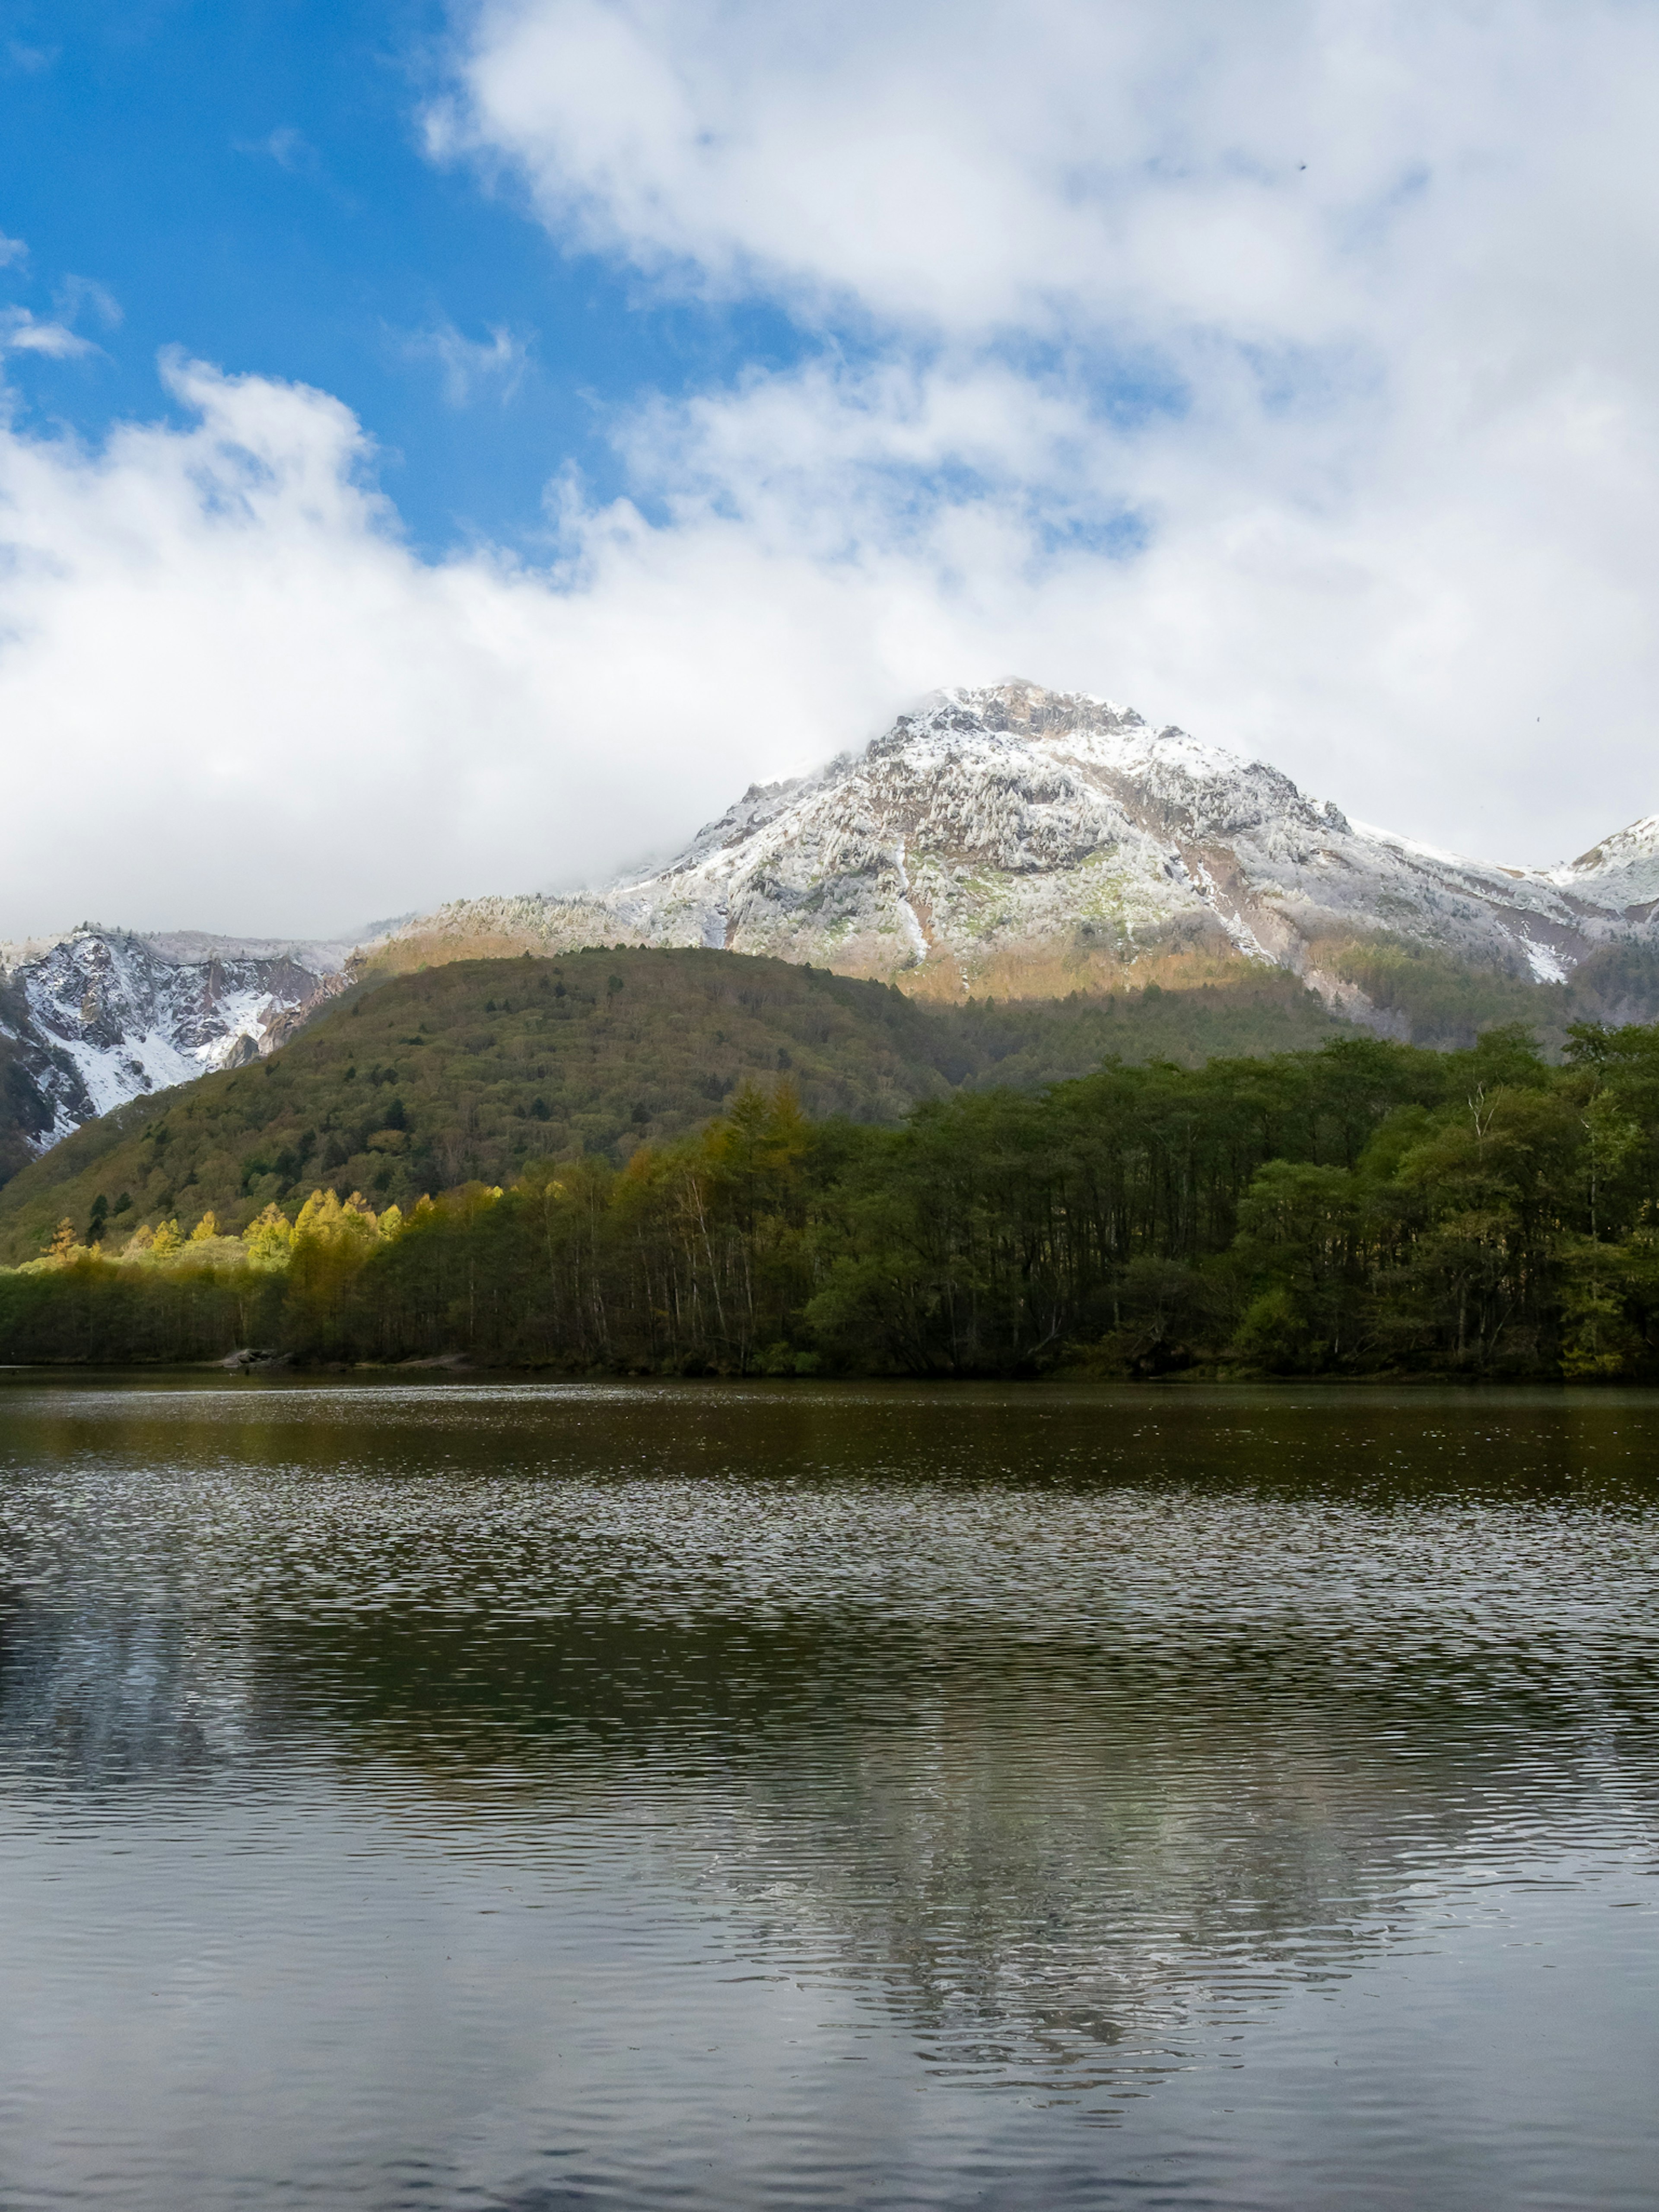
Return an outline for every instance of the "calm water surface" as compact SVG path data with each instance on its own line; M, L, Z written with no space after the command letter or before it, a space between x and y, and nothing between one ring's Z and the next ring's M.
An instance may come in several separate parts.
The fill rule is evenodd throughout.
M1659 2185L1659 1401L1623 1395L391 1383L39 1382L0 1382L0 2205L163 2212L293 2207L621 2212L996 2208L1655 2208Z

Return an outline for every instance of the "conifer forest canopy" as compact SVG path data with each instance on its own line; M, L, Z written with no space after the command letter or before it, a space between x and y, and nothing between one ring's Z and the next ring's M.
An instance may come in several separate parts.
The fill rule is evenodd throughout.
M1215 1056L1197 1066L1110 1057L1094 1073L1022 1091L998 1074L994 1009L942 1047L936 1017L878 986L795 975L795 1053L732 1013L719 1031L730 1064L693 1076L708 1008L681 1035L647 1022L620 1059L599 1150L586 1148L553 1099L550 1057L530 1067L531 1097L499 1108L507 1171L410 1190L411 1164L442 1167L420 1132L437 1096L418 1073L457 1036L455 1020L418 1022L412 1007L438 981L409 976L337 1010L283 1054L84 1130L8 1191L12 1225L55 1206L40 1255L0 1273L0 1358L110 1363L208 1359L249 1346L312 1362L382 1363L449 1356L580 1373L726 1374L1474 1376L1659 1378L1659 1027L1575 1024L1558 1060L1514 1025L1449 1053L1329 1030L1304 1048ZM561 963L474 962L441 972L475 1060L513 1018L584 1024L593 1054L650 958L598 953ZM286 1083L305 1079L317 1101L351 1095L361 1127L267 1144ZM158 1217L136 1163L185 1143L188 1115L197 1133ZM1079 1044L1079 1010L1059 1006L1047 1051L1100 1060L1105 1013ZM1277 984L1250 1019L1302 1019ZM489 1097L448 1085L478 1125Z

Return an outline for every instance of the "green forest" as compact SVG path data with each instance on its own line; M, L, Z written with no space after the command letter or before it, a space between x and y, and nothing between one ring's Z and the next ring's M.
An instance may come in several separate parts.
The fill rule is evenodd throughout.
M148 1218L124 1235L107 1198L95 1221L62 1216L46 1253L0 1276L0 1357L118 1362L210 1358L249 1346L309 1362L391 1363L447 1357L583 1373L751 1375L1439 1376L1655 1379L1659 1368L1659 1027L1576 1026L1558 1063L1513 1026L1449 1054L1346 1034L1310 1049L1179 1065L1115 1063L1041 1091L963 1088L917 1103L898 1124L807 1112L793 1069L753 1071L703 1127L612 1156L574 1148L525 1158L511 1175L404 1200L319 1181L297 1208L264 1195L237 1234L212 1208ZM283 1078L253 1068L235 1079L278 1091Z
M360 984L270 1057L130 1104L88 1124L0 1187L0 1263L34 1258L68 1215L84 1241L98 1242L179 1214L239 1230L271 1202L292 1217L315 1188L361 1191L380 1210L470 1182L511 1182L533 1158L592 1154L620 1167L635 1148L695 1133L744 1084L790 1080L810 1117L896 1122L912 1104L985 1084L1034 1089L1096 1069L1107 1058L1199 1064L1211 1057L1308 1046L1342 1029L1293 976L1259 967L1210 986L1049 1001L927 1006L884 985L788 963L714 951L615 948L545 959L475 959Z

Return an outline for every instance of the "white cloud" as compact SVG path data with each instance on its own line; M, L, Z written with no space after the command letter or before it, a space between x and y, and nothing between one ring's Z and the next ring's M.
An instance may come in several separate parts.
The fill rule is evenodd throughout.
M1271 417L1234 388L1214 389L1194 414L1115 429L1073 381L1036 379L973 356L922 372L884 367L861 375L816 368L636 421L629 452L640 480L669 490L670 535L738 535L767 559L809 558L826 574L858 575L867 588L830 602L836 618L872 626L842 641L855 664L891 670L896 693L945 678L983 681L1011 670L1114 695L1270 759L1362 816L1493 858L1562 858L1656 803L1650 702L1659 686L1659 646L1650 618L1658 456L1652 419L1589 378L1419 453L1414 424L1383 426L1361 472L1345 450L1346 427ZM1115 510L1146 529L1115 550L1108 526ZM1295 497L1297 482L1317 473L1322 497Z
M54 304L59 316L66 324L73 324L83 312L89 311L107 328L117 328L124 319L123 309L107 289L92 278L70 274L54 289Z
M1444 842L1541 860L1653 805L1650 623L1659 511L1659 149L1647 112L1659 68L1659 15L1608 0L1462 0L1450 6L1343 0L1099 7L1089 0L862 0L817 15L742 0L489 0L471 15L453 96L428 118L432 150L516 169L556 238L621 257L656 282L712 295L767 295L875 369L765 379L629 430L643 477L665 471L688 529L699 503L748 518L757 540L876 566L903 559L939 605L985 610L972 659L1018 654L1032 672L1103 686L1273 753L1354 807ZM1069 528L1139 515L1146 550L1133 561L1058 557L1026 612L1033 552L1026 523L1057 509ZM1125 366L1182 402L1122 428Z
M1113 690L1269 753L1358 811L1427 834L1436 749L1456 752L1468 685L1518 727L1537 710L1533 636L1548 626L1561 563L1602 562L1608 586L1585 657L1619 678L1580 688L1564 734L1541 732L1531 757L1572 763L1534 811L1552 854L1589 841L1584 791L1632 665L1659 678L1640 595L1616 588L1620 542L1553 549L1532 528L1524 454L1510 507L1457 501L1462 522L1424 545L1412 498L1360 526L1247 503L1257 464L1230 477L1196 457L1180 424L1157 438L1100 432L1077 392L972 362L930 372L808 373L631 422L630 464L669 501L656 527L625 501L599 509L564 485L558 558L539 572L479 552L430 565L411 554L368 477L374 454L349 411L321 392L176 364L171 377L193 427L127 427L95 453L64 441L0 434L0 520L10 570L0 660L0 724L10 735L0 839L0 935L64 923L88 910L137 925L321 932L446 896L586 879L678 840L754 778L795 771L880 728L894 707L942 678L982 681L1014 670ZM1054 515L1126 479L1152 506L1181 516L1131 560L1054 539ZM1611 477L1632 457L1588 400L1571 436ZM1302 733L1278 720L1292 633ZM945 461L973 475L962 495L921 492ZM1321 753L1317 733L1337 719L1360 755ZM1477 456L1477 476L1516 456Z
M94 350L89 343L60 322L41 322L27 309L15 305L0 310L0 356L9 352L33 354L55 358L68 358Z
M26 241L10 237L0 230L0 268L27 261L28 252Z
M429 330L401 337L398 348L408 360L430 360L439 366L445 399L452 407L465 407L485 388L494 386L502 402L512 397L519 387L527 359L527 344L504 326L490 326L487 341L471 340L447 320Z
M568 574L535 574L482 555L427 565L400 543L394 515L363 480L372 454L350 413L325 393L175 363L171 380L193 427L124 427L98 452L0 428L0 529L9 570L0 649L0 726L6 733L6 805L0 811L0 936L65 924L87 911L136 926L319 932L446 896L573 879L678 836L771 756L811 760L874 719L866 668L843 666L836 640L860 622L834 609L860 581L828 578L807 559L777 560L740 530L650 533L627 508L573 516Z
M0 537L11 550L0 630L0 726L9 733L0 933L100 914L142 924L317 931L450 896L580 879L674 842L750 781L805 767L872 732L923 688L1016 672L1111 694L1271 758L1359 815L1494 859L1559 859L1655 805L1659 401L1653 386L1659 159L1644 106L1659 61L1659 15L1608 4L1121 5L852 4L817 15L732 0L519 0L479 11L435 145L519 169L557 237L623 257L654 284L772 296L823 333L805 366L617 416L611 426L638 502L594 507L571 478L555 486L556 550L539 569L481 550L431 564L404 544L360 427L325 393L176 367L187 427L128 426L100 450L0 428ZM520 373L522 341L442 330L417 342L461 402Z
M434 151L483 149L521 167L552 227L702 284L789 289L804 306L848 299L902 323L925 318L957 330L1066 325L1079 314L1169 320L1309 340L1365 319L1368 290L1440 220L1447 185L1478 222L1483 203L1546 174L1582 201L1574 157L1603 118L1582 112L1587 93L1613 99L1632 128L1646 103L1628 70L1653 58L1654 28L1617 6L1402 6L1382 0L1268 0L1244 13L1225 0L1101 8L1091 0L859 0L817 15L751 0L488 0L476 13L456 98L429 118ZM1578 115L1531 139L1548 94L1577 95Z
M269 158L288 173L317 180L323 175L321 155L300 130L294 126L283 125L258 140L232 139L233 150L242 154Z

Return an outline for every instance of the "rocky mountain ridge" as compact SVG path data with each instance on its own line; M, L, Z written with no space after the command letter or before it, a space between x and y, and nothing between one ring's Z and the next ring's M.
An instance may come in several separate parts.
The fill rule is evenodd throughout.
M923 996L1032 995L1154 978L1170 960L1263 961L1290 969L1344 1012L1386 1030L1388 1020L1330 956L1352 941L1390 937L1515 979L1560 983L1589 955L1610 945L1659 944L1659 815L1632 824L1573 862L1547 870L1506 868L1443 853L1348 818L1334 802L1314 799L1272 765L1200 742L1103 699L1013 683L936 694L859 755L845 754L814 775L750 790L664 868L593 894L459 902L393 933L438 952L446 940L556 950L597 942L714 946L780 957L890 981Z
M0 1089L13 1152L24 1158L47 1149L79 1125L129 1100L266 1054L314 1009L344 986L349 944L220 938L194 933L144 935L87 924L55 939L0 945ZM22 1164L20 1158L0 1161L0 1172Z

